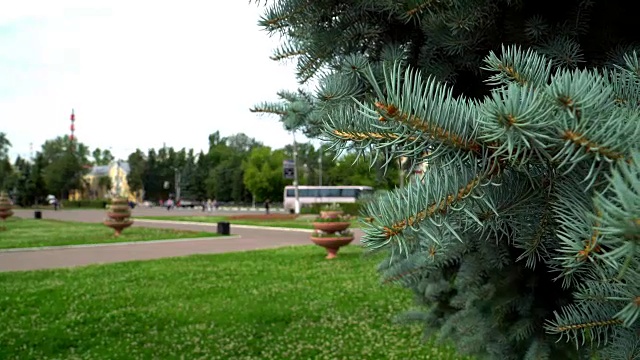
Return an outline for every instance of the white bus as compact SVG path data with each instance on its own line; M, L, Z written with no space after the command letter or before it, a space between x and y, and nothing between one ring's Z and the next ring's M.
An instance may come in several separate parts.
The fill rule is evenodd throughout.
M368 186L308 186L300 185L298 187L300 207L307 205L316 204L347 203L354 203L360 196L373 193L373 188ZM283 204L285 211L291 212L295 212L295 187L291 185L285 187L284 191Z

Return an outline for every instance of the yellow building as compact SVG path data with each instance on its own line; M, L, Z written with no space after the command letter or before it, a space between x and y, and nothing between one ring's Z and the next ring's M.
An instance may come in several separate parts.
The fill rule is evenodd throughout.
M93 166L89 172L83 179L83 189L72 192L69 197L69 200L98 199L104 199L113 198L117 196L121 196L135 202L139 202L139 194L131 193L128 186L127 177L130 171L130 167L127 162L115 161L110 164L102 166Z

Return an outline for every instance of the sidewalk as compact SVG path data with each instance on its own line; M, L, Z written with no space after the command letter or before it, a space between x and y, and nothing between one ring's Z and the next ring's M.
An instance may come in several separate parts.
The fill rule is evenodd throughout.
M0 272L59 268L137 260L146 260L198 254L209 254L273 248L291 245L308 245L312 243L301 233L300 239L264 240L238 237L222 238L206 238L202 239L132 243L124 244L106 244L99 246L86 246L64 247L53 249L0 252Z
M12 251L0 252L0 272L61 268L96 264L138 260L146 260L198 254L208 254L265 249L296 245L311 245L308 229L285 229L236 225L231 225L231 237L148 242L102 244L98 246L74 246L34 250ZM184 222L138 219L133 226L202 231L215 231L217 224L208 223ZM103 211L84 210L66 211L45 211L42 218L71 221L98 222L105 216ZM16 216L30 218L34 215L32 210L15 210ZM361 234L361 230L355 229L356 238L352 244L358 244Z

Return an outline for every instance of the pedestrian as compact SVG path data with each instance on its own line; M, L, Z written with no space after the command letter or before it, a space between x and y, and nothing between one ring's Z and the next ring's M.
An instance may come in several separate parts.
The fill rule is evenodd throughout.
M268 199L266 199L264 203L267 216L268 215L269 215L270 200Z

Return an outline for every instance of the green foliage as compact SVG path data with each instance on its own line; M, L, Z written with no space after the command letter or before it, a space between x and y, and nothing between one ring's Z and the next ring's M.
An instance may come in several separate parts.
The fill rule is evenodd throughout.
M148 171L147 166L147 161L146 157L144 153L138 149L129 155L127 161L130 167L130 171L127 175L127 183L131 192L138 192L144 189L144 183L145 173Z
M428 165L425 176L366 205L365 245L372 249L383 249L391 255L380 268L385 282L398 283L414 290L420 311L407 314L405 319L419 322L443 338L453 339L461 352L489 359L577 358L597 353L603 358L621 359L638 357L640 262L637 219L640 213L638 159L640 64L633 50L639 39L633 29L634 17L622 1L407 1L316 1L286 0L271 2L261 22L265 30L285 36L287 43L279 53L297 57L300 82L317 77L317 108L322 109L325 126L322 137L332 141L336 149L357 149L373 163L407 157L409 166Z
M243 178L244 184L248 191L254 195L257 202L262 202L269 198L272 201L282 201L283 191L285 184L282 167L284 156L284 151L280 150L272 151L270 147L260 146L252 149L242 166L244 171Z
M334 166L326 171L326 183L338 185L352 185L371 186L377 188L392 188L398 185L399 173L397 162L390 164L387 169L383 168L384 163L383 158L371 165L365 158L354 152L346 153Z
M105 149L95 148L91 153L91 155L93 159L93 164L96 165L100 166L104 165L108 165L115 159L110 150L109 149Z
M70 209L75 208L98 209L106 209L107 204L109 203L109 199L93 199L91 200L79 200L75 201L67 200L62 200L61 203L64 208L68 208Z
M8 157L9 148L12 146L11 142L10 142L7 137L5 132L0 132L0 159L3 159Z
M107 189L108 192L112 187L112 180L110 176L102 176L98 178L98 186L101 188Z
M7 138L5 133L0 132L0 191L5 191L10 190L12 181L12 174L13 170L8 156L9 148L11 147L11 143Z
M66 198L71 190L81 189L84 187L83 178L91 164L89 160L89 148L84 144L76 140L72 141L66 136L59 136L44 143L39 154L42 167L42 174L45 185L48 192L62 198Z
M7 191L11 190L15 181L15 174L13 174L14 170L9 159L7 158L0 158L0 191Z
M348 215L355 216L359 215L362 209L362 202L358 202L354 203L339 203L339 210L342 210L344 214ZM327 207L333 205L331 204L316 203L309 206L305 206L301 208L301 214L319 214L323 210L327 210Z
M633 342L620 343L639 330L640 253L637 218L640 212L640 146L632 140L640 135L640 118L636 106L640 96L619 97L613 89L625 89L624 94L636 94L640 81L611 85L633 73L633 68L608 72L558 69L554 75L531 68L549 69L553 62L538 54L509 47L501 56L492 54L487 58L487 69L503 73L489 80L498 86L482 101L469 101L462 97L453 98L449 89L430 78L423 80L419 71L395 65L383 67L385 93L379 91L376 106L360 104L360 121L335 117L326 131L339 142L351 140L347 134L370 132L369 124L385 119L385 132L399 134L402 141L415 137L431 150L425 155L430 169L423 178L368 205L366 211L373 220L365 229L365 245L373 249L388 248L392 254L382 273L386 281L398 282L413 289L421 303L431 304L423 323L440 331L440 336L458 339L460 351L495 358L520 358L524 356L571 356L572 347L556 342L550 334L557 334L576 344L581 351L599 351L620 357L619 349L633 347ZM425 158L411 147L397 154L413 155L416 162ZM486 330L479 334L471 330L480 326ZM626 62L631 66L635 53Z
M15 161L13 174L15 178L14 196L17 204L24 207L29 206L43 202L47 194L43 176L42 175L42 169L44 168L43 159L41 154L38 153L33 163L19 157Z
M236 153L225 144L221 144L210 150L209 155L211 158L208 176L206 181L207 189L207 193L210 197L224 202L233 201L241 202L248 199L244 199L244 191L243 174L241 165L244 158L243 153Z

